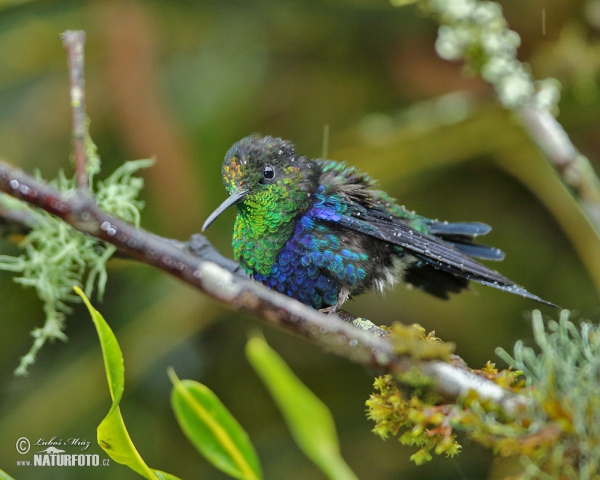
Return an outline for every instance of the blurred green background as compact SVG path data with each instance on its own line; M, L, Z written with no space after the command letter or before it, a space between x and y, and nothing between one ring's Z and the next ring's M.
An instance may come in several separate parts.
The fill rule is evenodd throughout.
M127 159L156 156L156 167L142 173L147 181L143 227L160 235L186 240L226 196L220 180L221 161L230 144L255 131L293 140L301 154L321 156L324 127L329 126L329 157L352 162L368 172L401 203L423 215L453 221L483 221L494 228L485 240L508 253L504 263L492 266L537 295L575 311L577 317L599 321L600 256L596 234L515 119L497 106L490 88L478 78L463 75L462 65L443 61L435 55L436 24L412 7L394 8L386 0L70 1L0 1L0 157L31 172L38 168L45 178L52 178L60 167L70 172L70 116L66 57L58 35L68 28L87 31L86 60L87 106L106 175ZM179 377L195 379L211 387L247 430L259 453L267 479L316 479L325 477L297 450L277 410L242 355L248 331L258 327L299 376L333 410L345 459L361 479L498 479L519 470L518 460L493 461L491 453L465 440L463 453L455 459L438 458L419 468L407 461L414 451L389 438L385 443L371 433L372 424L364 418L364 402L370 394L373 373L326 353L300 339L229 310L159 272L133 262L113 260L104 302L91 299L114 329L125 355L126 389L121 408L133 440L149 465L185 478L227 478L204 461L183 437L170 410L167 366L173 366ZM15 444L18 438L81 438L93 443L87 451L106 457L95 442L95 428L109 409L110 401L94 326L79 304L67 322L68 342L45 346L26 379L11 374L32 343L28 332L43 323L41 304L32 291L13 283L11 275L0 271L0 467L18 479L131 479L137 475L123 466L87 468L18 468ZM500 2L512 29L521 35L520 59L530 64L536 78L557 77L563 85L560 120L580 150L600 168L600 88L600 0L508 0ZM457 351L473 368L495 359L494 347L510 349L518 338L532 344L528 310L539 306L524 299L477 285L447 303L400 286L383 297L366 294L346 304L348 310L381 324L418 322L447 341L457 342ZM226 255L231 256L230 239L234 212L228 212L209 229L208 238ZM0 254L18 253L13 243L0 238ZM542 306L544 314L556 317L556 312Z

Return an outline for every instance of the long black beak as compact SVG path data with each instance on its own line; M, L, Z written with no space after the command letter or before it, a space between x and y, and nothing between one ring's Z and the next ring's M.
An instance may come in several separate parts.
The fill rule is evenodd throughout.
M214 211L209 216L204 223L202 229L203 233L209 225L213 223L216 218L228 208L242 200L249 190L245 189L246 190L235 191Z

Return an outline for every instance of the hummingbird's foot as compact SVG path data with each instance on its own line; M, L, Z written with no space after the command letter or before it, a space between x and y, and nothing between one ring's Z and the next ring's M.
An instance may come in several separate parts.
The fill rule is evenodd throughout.
M318 310L321 312L329 315L333 315L339 310L342 305L350 296L349 291L346 287L342 287L338 295L337 304Z
M320 312L328 315L332 315L336 312L338 307L336 306L331 306L317 310Z

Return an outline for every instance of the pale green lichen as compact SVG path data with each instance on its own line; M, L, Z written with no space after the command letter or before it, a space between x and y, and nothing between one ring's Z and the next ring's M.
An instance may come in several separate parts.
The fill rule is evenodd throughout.
M448 420L458 408L451 405L435 405L435 401L439 400L436 396L426 395L422 398L416 395L408 396L399 390L395 381L390 374L376 378L374 387L378 392L371 395L366 403L367 409L367 417L375 422L374 432L384 440L391 435L399 435L399 441L404 445L419 447L417 451L410 459L419 465L431 460L431 451L449 456L454 456L460 452L461 446L457 443L453 428Z
M471 71L479 73L495 90L499 100L504 107L513 110L526 105L533 105L556 113L560 96L560 83L554 79L534 80L528 65L524 64L517 59L517 50L521 43L520 36L514 31L509 29L502 12L502 7L496 2L473 0L421 0L417 2L423 11L436 18L440 25L435 47L439 56L447 60L464 60ZM396 5L403 5L408 2L393 2Z
M395 353L404 356L410 357L414 360L437 360L448 361L455 348L455 344L451 343L443 342L435 336L435 332L430 332L428 335L422 326L415 324L408 326L396 322L392 325L388 339L393 345Z
M101 242L74 229L62 221L38 209L33 208L0 193L0 205L6 209L30 209L35 215L31 230L19 244L24 252L18 256L0 255L0 270L15 272L15 282L34 288L42 301L46 319L44 325L31 332L34 342L29 352L23 356L14 374L25 375L30 365L34 363L38 351L48 341L67 339L63 331L65 317L71 310L67 303L80 301L73 293L73 285L85 286L85 295L90 296L95 288L102 297L107 280L106 263L115 251L115 247ZM132 177L133 173L152 164L152 160L139 160L125 163L103 181L96 182L94 195L100 208L106 212L138 226L143 203L136 198L143 187L143 179ZM100 161L94 144L88 136L86 142L86 149L88 157L87 169L90 185L94 186L94 179L100 168ZM61 170L50 184L68 196L73 195L76 188L74 178L67 178Z
M585 480L600 477L600 398L598 394L598 383L600 379L600 326L583 321L578 327L569 318L569 311L562 310L559 321L550 321L545 324L539 311L533 311L533 331L540 353L518 341L512 357L500 348L497 353L511 365L523 371L527 379L530 395L534 398L532 417L537 422L536 426L542 429L551 425L560 434L560 440L549 446L536 458L525 458L527 468L521 479L559 478Z
M525 468L518 478L524 480L559 478L570 480L587 480L600 478L600 398L597 393L600 376L600 326L584 322L576 326L569 318L569 311L562 310L559 321L550 321L545 324L539 311L533 311L533 327L537 350L517 341L513 357L499 348L497 352L511 367L507 370L498 370L490 362L482 369L473 372L486 377L506 389L523 396L523 408L518 415L507 415L500 406L478 397L474 391L469 392L455 404L446 404L428 390L420 379L412 386L410 375L400 378L389 375L377 378L374 385L376 390L367 401L367 416L375 422L374 432L383 438L397 434L403 444L416 446L420 449L410 458L418 464L431 460L431 453L453 455L460 451L460 445L456 441L456 431L462 431L471 439L504 457L517 455L522 458Z

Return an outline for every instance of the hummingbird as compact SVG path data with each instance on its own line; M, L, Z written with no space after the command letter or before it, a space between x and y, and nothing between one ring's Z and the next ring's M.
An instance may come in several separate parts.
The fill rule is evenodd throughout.
M370 290L382 291L400 281L443 299L468 287L470 280L540 302L554 306L475 260L502 260L505 254L499 249L473 242L475 238L488 233L492 228L480 222L463 222L453 223L426 218L409 211L384 192L375 188L375 182L368 175L345 163L332 160L311 158L297 154L293 143L279 138L254 134L237 141L227 152L222 167L223 182L229 196L205 221L202 232L225 210L234 205L237 209L232 241L234 256L248 275L272 289L294 298L314 308L335 313L348 298Z

